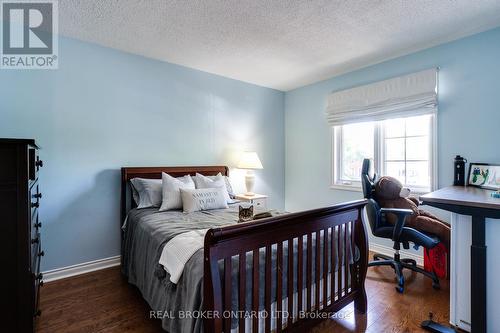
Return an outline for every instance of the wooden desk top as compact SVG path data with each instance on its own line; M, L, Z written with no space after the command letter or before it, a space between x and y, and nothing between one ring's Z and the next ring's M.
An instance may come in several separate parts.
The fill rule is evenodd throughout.
M491 197L492 190L488 190L470 186L449 186L430 193L420 196L420 199L425 203L438 203L462 206L491 209L500 210L500 199Z

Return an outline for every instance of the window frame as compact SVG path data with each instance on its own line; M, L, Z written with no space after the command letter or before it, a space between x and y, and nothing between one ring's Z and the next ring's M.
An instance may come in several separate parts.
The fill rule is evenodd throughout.
M358 192L362 192L361 181L347 181L339 178L341 174L342 148L342 126L331 126L331 174L330 188L333 189L345 190ZM424 194L436 189L438 184L438 169L437 146L437 114L431 114L429 133L430 137L429 141L430 149L429 163L430 189L419 187L410 187L412 194ZM385 152L383 147L384 141L383 127L380 121L374 121L374 169L377 174L385 174L384 165Z

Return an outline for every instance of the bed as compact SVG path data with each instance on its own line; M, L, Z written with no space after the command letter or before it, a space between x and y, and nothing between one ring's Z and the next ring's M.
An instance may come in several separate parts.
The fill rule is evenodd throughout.
M324 318L324 314L331 314L353 301L357 311L365 314L367 306L366 292L364 287L368 258L367 233L361 218L365 200L360 200L312 210L289 214L273 213L273 217L245 223L237 223L237 206L226 209L185 214L181 212L159 212L155 208L136 209L131 197L129 181L135 177L161 179L162 171L176 177L200 173L206 176L219 174L228 175L228 168L224 166L196 166L192 167L122 167L121 192L121 223L127 221L122 231L122 271L130 283L137 286L152 309L151 317L162 319L162 327L169 332L301 332ZM177 235L197 229L208 229L204 239L204 246L189 259L178 282L172 283L158 261L163 247Z

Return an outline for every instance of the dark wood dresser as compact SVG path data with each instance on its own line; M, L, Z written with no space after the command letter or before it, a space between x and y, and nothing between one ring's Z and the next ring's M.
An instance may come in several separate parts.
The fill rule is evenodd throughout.
M44 253L41 249L41 240L40 233L42 224L39 220L38 211L42 197L38 182L38 172L43 163L38 156L38 147L34 140L20 139L0 139L0 236L1 270L0 299L2 312L1 331L6 332L34 332L36 318L42 314L38 307L39 301L39 290L43 283L40 271L40 261Z

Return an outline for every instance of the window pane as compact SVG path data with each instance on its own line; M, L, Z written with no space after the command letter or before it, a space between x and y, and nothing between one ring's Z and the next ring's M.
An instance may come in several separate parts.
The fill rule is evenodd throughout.
M423 135L429 135L430 129L430 122L431 116L429 115L423 115L425 116L420 116L408 118L406 120L406 135L408 136Z
M407 162L407 170L406 185L413 186L419 186L426 187L430 188L429 164L428 162L427 162Z
M429 155L430 146L429 145L428 136L422 137L410 137L406 139L406 156L407 160L428 160L430 156Z
M357 124L351 124L342 126L342 136L341 141L342 145L341 150L341 167L340 180L359 181L361 172L362 162L364 158L374 158L374 123L359 123Z
M404 160L405 158L405 143L404 138L397 138L393 139L386 139L385 142L386 160Z
M384 125L385 135L386 138L397 137L403 137L405 134L405 121L402 117L398 119L393 119L384 121Z
M423 190L431 188L431 182L429 169L431 157L431 148L430 144L431 136L430 128L432 116L428 115L414 117L395 119L382 122L384 138L383 155L383 172L387 175L395 177L399 180L406 186Z
M386 162L386 174L393 177L397 179L403 184L405 184L405 162Z

